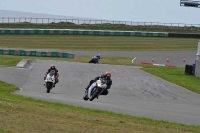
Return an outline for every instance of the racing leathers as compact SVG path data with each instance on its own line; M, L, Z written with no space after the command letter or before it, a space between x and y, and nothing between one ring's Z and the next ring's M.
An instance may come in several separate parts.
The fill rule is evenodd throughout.
M59 82L58 78L59 76L58 70L54 67L55 68L49 68L45 74L44 79L45 80L48 73L50 73L51 70L55 70L55 83L53 87L55 87L55 84Z

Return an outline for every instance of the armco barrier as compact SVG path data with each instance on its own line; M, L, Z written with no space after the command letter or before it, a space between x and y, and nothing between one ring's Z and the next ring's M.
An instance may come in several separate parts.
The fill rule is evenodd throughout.
M33 56L48 57L53 57L68 58L74 58L75 56L75 54L65 52L51 51L44 51L28 50L12 49L8 49L0 48L0 55L11 55L26 56Z
M173 37L186 38L200 38L200 34L194 33L168 33L168 37Z
M90 35L107 36L138 36L155 37L168 37L168 33L166 32L151 32L133 31L123 31L101 30L87 30L69 29L3 29L1 27L0 31L0 34L45 34L62 35Z

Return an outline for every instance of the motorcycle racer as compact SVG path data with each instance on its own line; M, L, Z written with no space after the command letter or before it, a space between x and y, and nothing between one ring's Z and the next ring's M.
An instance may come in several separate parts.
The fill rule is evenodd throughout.
M48 73L50 73L51 70L55 70L55 83L53 87L55 87L55 84L59 82L58 78L59 76L58 70L57 69L54 64L52 64L45 74L44 79L45 80Z
M100 94L103 95L107 95L108 93L108 88L109 90L112 84L111 73L107 71L108 72L106 72L103 74L99 76L95 77L95 79L91 80L89 84L85 89L85 90L87 96L87 92L90 86L95 82L101 78L105 83L107 86L105 90Z

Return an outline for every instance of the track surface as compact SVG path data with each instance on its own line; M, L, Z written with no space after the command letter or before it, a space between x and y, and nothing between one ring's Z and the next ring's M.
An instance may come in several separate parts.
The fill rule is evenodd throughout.
M32 62L31 67L24 69L0 67L0 80L1 80L15 85L22 89L15 94L18 94L44 100L57 101L73 105L91 108L106 110L143 117L148 117L160 120L165 120L173 122L188 124L200 125L200 95L189 91L183 88L168 82L162 79L145 72L136 67L130 66L111 65L101 64L96 64L80 63L60 61L47 61L37 60L36 62ZM107 96L100 96L99 99L95 99L92 102L83 100L84 89L92 78L106 71L111 71L112 75L113 84ZM60 73L60 81L52 91L48 94L43 84L43 77L44 73L50 65L55 63ZM178 51L176 51L177 56L183 54ZM109 52L109 53L117 56L116 53ZM144 52L148 55L150 53Z

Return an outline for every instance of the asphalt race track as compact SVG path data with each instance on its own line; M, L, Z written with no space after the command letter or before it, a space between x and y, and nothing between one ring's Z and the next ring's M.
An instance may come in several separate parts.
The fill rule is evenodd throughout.
M15 94L18 94L39 99L62 102L72 105L111 111L142 117L150 117L159 120L163 120L191 125L200 125L200 95L173 84L143 71L137 67L129 66L117 65L95 64L60 61L47 61L37 60L32 62L31 62L27 68L0 67L0 80L13 84L19 87L21 89ZM84 88L88 85L89 81L96 76L105 72L106 71L110 71L112 75L113 84L107 96L101 96L93 101L83 101ZM46 93L46 89L43 85L43 76L44 74L51 64L56 64L60 74L59 80L61 80L50 93ZM177 55L177 58L184 56L182 52L178 51L174 51L174 54L170 53L172 55ZM195 54L196 54L194 50L190 58L196 58ZM110 56L116 54L116 53L109 52ZM192 53L191 51L184 51L186 53ZM145 52L147 55L152 53ZM85 56L87 53L82 52ZM129 52L127 52L127 58L128 56ZM94 54L93 52L88 54Z

